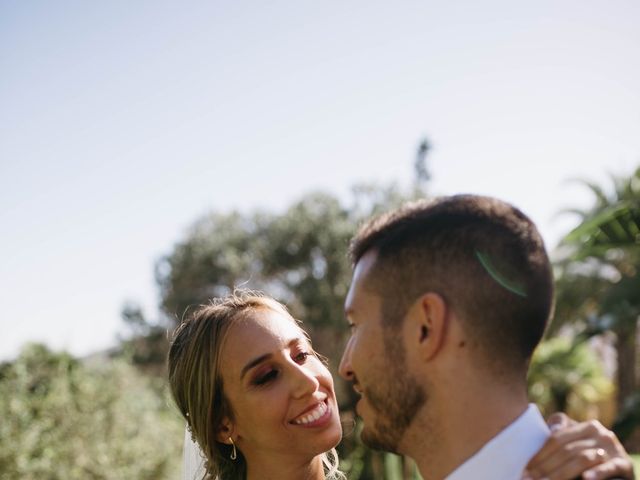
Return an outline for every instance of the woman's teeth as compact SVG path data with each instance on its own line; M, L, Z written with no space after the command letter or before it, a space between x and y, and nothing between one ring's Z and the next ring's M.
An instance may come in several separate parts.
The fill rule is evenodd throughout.
M294 420L293 423L299 425L307 424L312 422L318 419L323 416L326 412L328 408L324 401L322 402L310 412Z

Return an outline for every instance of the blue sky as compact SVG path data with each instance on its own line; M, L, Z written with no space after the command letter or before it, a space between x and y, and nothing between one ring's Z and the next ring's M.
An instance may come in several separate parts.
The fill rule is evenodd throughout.
M115 1L105 2L24 2L0 0L0 243L4 257L0 265L1 328L0 358L12 357L26 340L37 340L81 354L110 345L121 326L119 312L126 299L138 300L152 317L157 303L152 264L184 236L188 226L207 211L250 210L258 207L279 211L310 190L322 189L346 197L350 186L359 182L410 182L413 153L421 136L428 135L434 146L431 157L432 191L441 194L472 192L494 195L517 204L538 223L550 247L573 225L573 218L553 218L565 206L588 206L588 192L566 179L580 177L606 184L608 172L627 174L640 163L640 3L632 1L455 2L214 2Z

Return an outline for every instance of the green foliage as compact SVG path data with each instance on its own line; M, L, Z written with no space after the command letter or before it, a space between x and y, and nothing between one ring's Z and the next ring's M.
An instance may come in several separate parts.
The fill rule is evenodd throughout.
M575 418L584 419L589 417L587 409L593 404L606 398L612 394L613 386L611 382L604 374L601 363L595 355L586 344L580 342L576 343L567 338L559 337L543 342L537 349L532 360L528 377L530 398L539 405L545 416L557 411L569 412Z
M351 271L347 256L348 242L360 222L369 216L397 205L409 197L395 187L358 186L354 188L352 205L344 205L334 196L324 193L311 193L293 204L280 216L257 211L246 215L235 211L228 214L212 213L198 220L188 233L187 237L156 265L156 277L161 290L163 310L176 322L188 307L205 302L214 297L227 295L238 287L265 290L285 301L304 315L305 322L313 326L334 323L341 318L342 307L341 303L348 288Z
M261 272L268 285L267 290L279 296L297 312L302 313L305 323L312 327L320 327L338 324L342 319L342 300L347 292L350 276L350 268L347 258L347 249L349 240L353 233L354 227L349 213L336 198L326 194L313 194L302 199L287 210L284 215L274 218L264 233L264 244L267 248L260 251Z
M161 290L162 306L169 316L176 322L189 306L202 303L213 297L226 295L241 283L249 281L255 284L261 284L261 265L257 253L264 249L262 240L264 227L270 220L267 215L258 213L246 216L235 211L228 214L212 214L198 220L191 229L185 241L176 245L172 253L160 261L156 266L156 277Z
M596 319L588 317L603 317L609 314L609 324L603 327L630 333L635 330L635 323L640 311L640 167L628 178L612 177L613 190L610 194L597 185L587 183L595 199L594 205L587 211L572 210L583 218L581 224L564 238L561 245L562 258L558 263L558 310L554 320L556 330L564 323L575 323L577 319L581 324L590 326L597 333Z
M152 322L146 318L139 306L133 303L128 303L123 307L121 315L127 330L119 334L120 346L119 351L113 356L118 356L135 365L140 370L160 378L166 378L166 360L168 352L167 330L169 322Z
M130 366L120 361L110 361L104 364L96 359L92 365L88 365L64 353L55 353L40 345L28 345L14 362L3 364L0 371L0 479L48 479L52 480L89 479L111 480L175 478L181 449L182 424L170 409L161 388L142 376Z
M585 212L575 211L583 217L583 222L563 240L568 244L581 244L580 248L576 250L574 258L578 259L590 256L602 257L607 256L610 248L619 248L630 251L634 250L637 258L637 248L640 244L640 167L629 178L621 177L612 177L613 191L609 194L602 188L594 184L586 183L595 197L595 203L589 211Z
M637 391L626 397L624 402L613 427L620 439L624 440L631 437L638 425L640 425L640 390Z
M570 324L579 331L582 339L610 330L616 334L616 346L618 360L617 383L619 411L623 413L627 400L640 389L637 372L639 363L638 322L640 315L640 167L628 177L612 177L610 190L595 184L586 183L593 195L594 202L591 208L585 211L573 211L582 217L582 223L566 236L561 245L563 257L558 266L557 309L551 331L556 331L565 325ZM635 417L626 417L624 431L631 429L630 419ZM623 425L621 417L615 425ZM625 432L619 430L620 436Z

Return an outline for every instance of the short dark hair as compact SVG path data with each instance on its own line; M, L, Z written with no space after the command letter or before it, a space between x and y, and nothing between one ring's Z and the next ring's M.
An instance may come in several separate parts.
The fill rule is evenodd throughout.
M487 359L502 371L525 372L532 353L542 337L553 308L553 284L552 271L542 238L531 220L515 207L497 199L474 195L457 195L413 202L371 220L362 227L351 242L350 253L354 266L367 251L376 251L377 257L366 287L382 297L383 324L398 327L412 303L424 293L430 291L440 294L458 316L471 341L480 346Z

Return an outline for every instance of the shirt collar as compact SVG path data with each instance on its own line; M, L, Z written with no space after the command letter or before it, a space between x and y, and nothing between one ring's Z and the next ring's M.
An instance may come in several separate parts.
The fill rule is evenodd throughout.
M535 404L530 404L523 414L487 443L475 454L450 474L445 480L516 480L520 479L527 463L543 445L550 434L549 429Z

